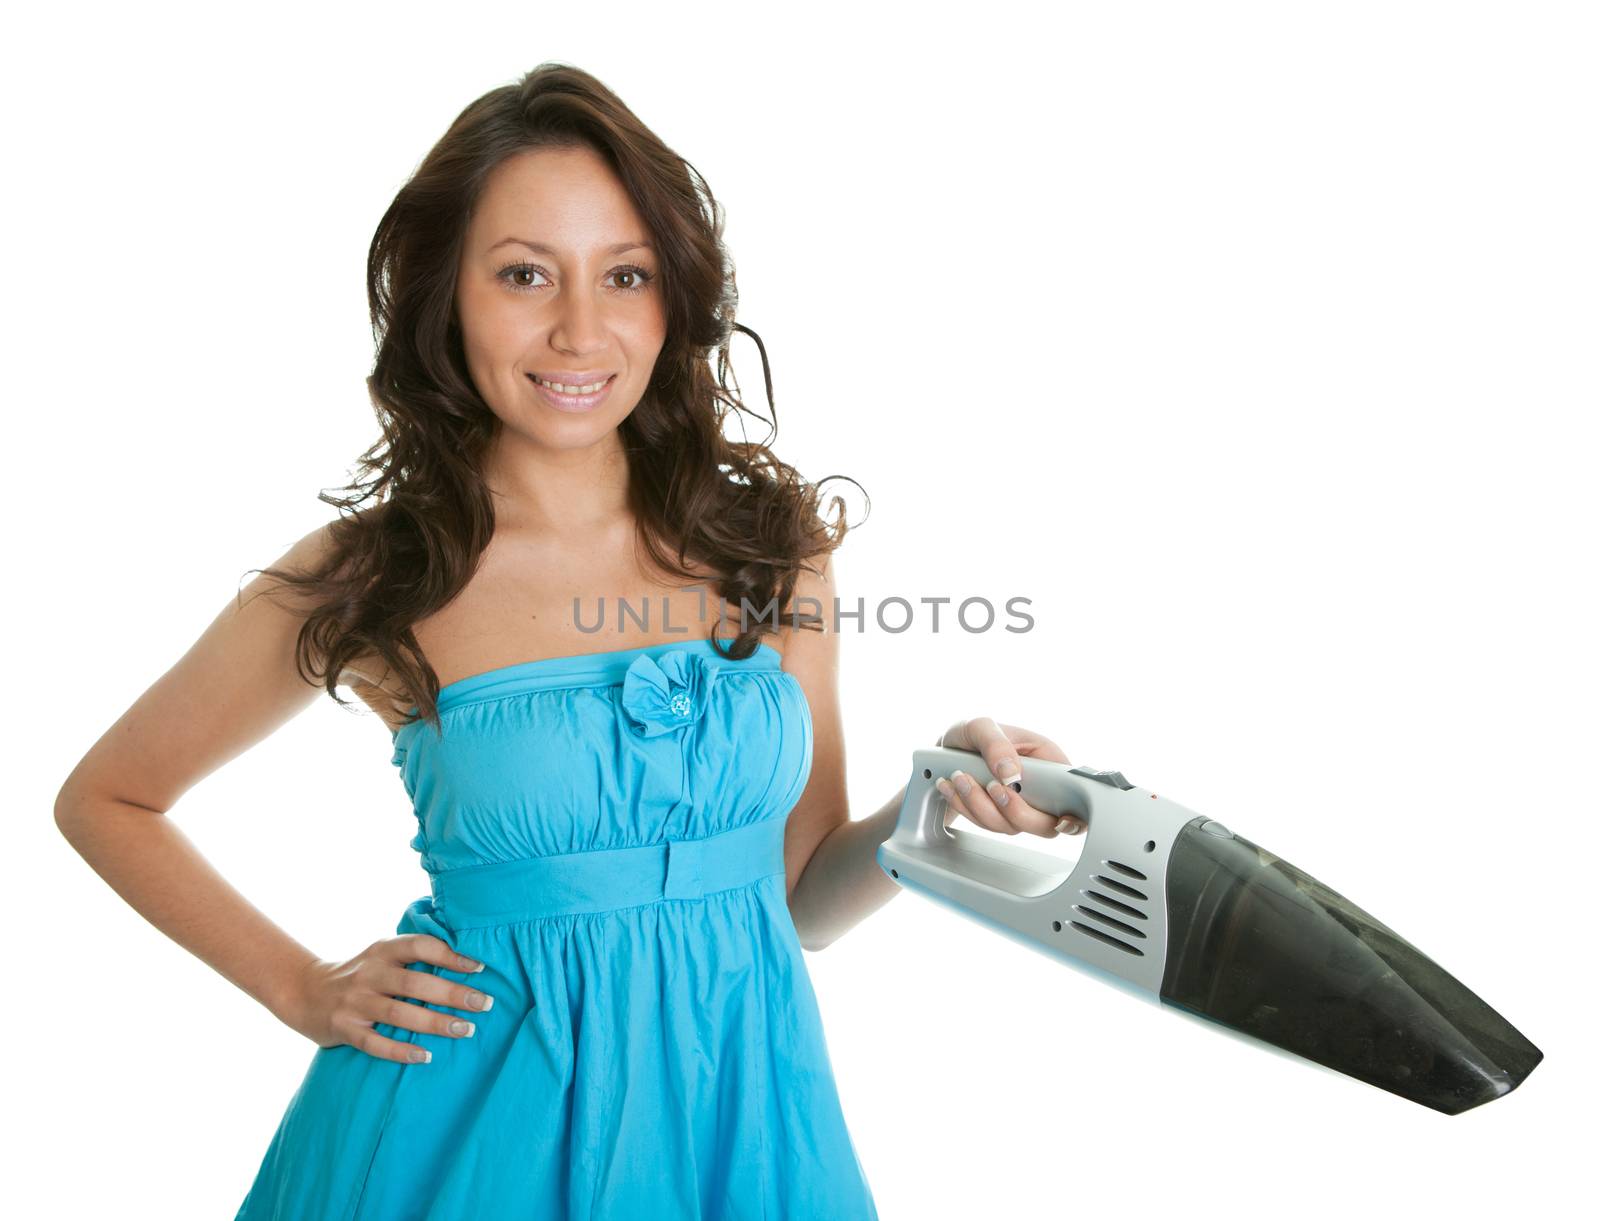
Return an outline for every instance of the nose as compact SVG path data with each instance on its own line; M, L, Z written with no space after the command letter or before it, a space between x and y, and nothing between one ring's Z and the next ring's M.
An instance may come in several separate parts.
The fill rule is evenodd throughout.
M599 350L605 346L602 305L584 293L563 294L556 304L557 315L551 337L552 347L576 355Z

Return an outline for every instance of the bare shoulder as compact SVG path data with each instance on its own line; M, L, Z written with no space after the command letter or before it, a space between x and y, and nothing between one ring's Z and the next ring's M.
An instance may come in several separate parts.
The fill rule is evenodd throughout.
M336 685L346 687L392 729L397 729L409 720L409 709L415 702L381 656L370 652L353 658L342 665ZM332 533L334 522L330 521L304 535L275 566L310 571L324 568L335 552L335 543ZM288 599L292 604L297 600L291 595Z
M342 664L336 684L347 688L391 729L398 729L410 720L409 711L416 702L387 661L375 652L368 652L351 658ZM325 563L335 546L329 533L332 522L300 541L304 546L304 560L309 563Z
M797 575L791 605L792 614L785 616L780 634L783 644L783 668L801 679L807 687L814 678L820 687L824 679L831 685L838 663L838 644L834 613L837 589L832 551L824 556L809 559ZM801 615L820 615L820 630L795 625L795 618Z

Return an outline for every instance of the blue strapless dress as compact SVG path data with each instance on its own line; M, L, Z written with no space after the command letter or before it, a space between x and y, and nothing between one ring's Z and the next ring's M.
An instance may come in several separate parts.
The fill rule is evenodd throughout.
M768 644L743 661L728 661L704 638L634 648L514 664L448 684L439 695L442 734L420 720L395 731L393 759L416 812L418 849L433 892L409 905L396 931L429 933L488 966L473 976L419 962L409 966L485 990L495 1001L487 1013L426 1006L477 1022L472 1038L420 1034L378 1022L377 1033L431 1049L431 1063L382 1061L348 1045L316 1050L236 1217L245 1221L555 1221L876 1219L875 1204L842 1115L817 1004L786 900L783 831L811 771L812 725L804 691Z

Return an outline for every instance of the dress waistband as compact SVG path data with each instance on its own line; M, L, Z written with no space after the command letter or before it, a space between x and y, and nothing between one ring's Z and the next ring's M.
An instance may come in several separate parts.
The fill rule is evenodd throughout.
M434 906L444 921L455 929L647 905L662 899L696 899L708 893L743 886L785 872L783 853L785 817L770 818L702 839L676 839L630 848L593 850L445 870L431 875Z

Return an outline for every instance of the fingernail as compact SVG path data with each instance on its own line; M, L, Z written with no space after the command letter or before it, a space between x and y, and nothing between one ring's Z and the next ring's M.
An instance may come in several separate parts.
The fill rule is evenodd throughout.
M998 807L1005 807L1009 800L1009 795L1004 787L996 781L991 783L986 790Z
M473 991L468 993L468 1002L473 1008L485 1011L491 1009L494 1002L493 998L480 992Z
M422 1063L431 1061L431 1052L421 1048L413 1047L409 1054L410 1060L415 1063Z
M999 780L1008 784L1013 778L1019 776L1020 772L1016 763L1011 758L1005 758L1000 761L995 769L995 773Z
M971 781L965 773L958 771L953 774L953 780L958 793L964 796L971 790Z
M475 1024L461 1019L452 1019L449 1024L450 1031L454 1034L471 1037L475 1030Z

